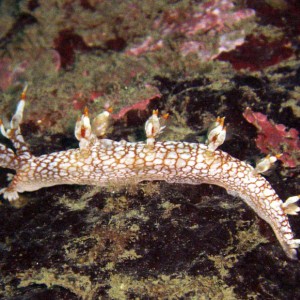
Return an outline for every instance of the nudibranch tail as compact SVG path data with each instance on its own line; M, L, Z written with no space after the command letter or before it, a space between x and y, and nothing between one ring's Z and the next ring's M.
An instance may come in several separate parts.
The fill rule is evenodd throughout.
M0 143L0 167L15 169L16 173L8 186L0 191L7 200L12 201L18 198L18 193L37 190L44 187L62 184L83 184L105 186L113 182L118 184L143 181L162 180L170 182L193 184L207 183L221 186L227 190L230 194L239 196L263 219L269 223L288 257L296 259L296 250L299 246L300 240L294 238L288 218L288 214L296 215L300 209L295 203L299 200L299 196L290 197L284 203L279 197L269 183L261 174L269 169L280 155L268 156L260 161L255 168L248 164L237 159L222 151L217 149L226 139L226 130L223 118L218 117L209 131L206 144L202 144L170 141L162 142L155 141L164 128L161 123L162 119L158 115L158 111L154 110L152 115L145 124L146 142L139 142L135 143L124 141L119 142L97 137L104 136L109 124L110 112L106 111L96 117L95 121L91 122L87 108L76 123L74 133L79 142L79 148L49 154L36 157L30 154L29 149L24 140L20 130L25 103L26 87L7 131L1 122L1 134L12 141L16 152Z

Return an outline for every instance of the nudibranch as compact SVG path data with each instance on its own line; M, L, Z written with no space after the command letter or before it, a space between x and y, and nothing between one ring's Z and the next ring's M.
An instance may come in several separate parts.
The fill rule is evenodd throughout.
M270 168L279 156L268 156L260 161L255 168L245 162L239 160L222 151L216 149L225 141L226 131L224 124L224 118L217 118L209 131L206 144L169 141L156 141L157 136L161 133L164 127L156 110L145 124L146 142L112 141L103 137L106 131L110 112L106 111L97 116L91 126L88 110L77 120L75 127L75 135L79 142L79 148L57 152L37 157L31 154L20 130L20 125L22 121L27 87L25 87L15 113L10 121L10 129L6 129L1 121L1 134L13 143L14 151L0 143L0 167L15 170L15 175L10 175L11 183L0 191L4 198L13 201L19 197L18 193L34 191L44 187L65 184L75 184L104 186L112 183L123 184L144 181L162 180L173 183L201 184L206 183L220 186L226 189L229 194L240 197L263 219L269 223L287 256L292 259L297 259L297 249L300 243L300 239L295 239L288 219L288 214L297 214L300 210L295 203L299 200L299 196L289 197L284 203L279 197L269 183L261 174Z

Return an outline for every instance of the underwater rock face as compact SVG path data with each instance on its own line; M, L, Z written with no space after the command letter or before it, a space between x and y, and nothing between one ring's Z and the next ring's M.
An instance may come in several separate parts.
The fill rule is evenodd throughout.
M256 146L256 129L244 119L243 113L247 107L266 116L277 124L284 124L288 129L298 127L297 103L299 99L300 65L297 53L298 46L296 18L289 23L279 16L299 11L295 1L252 1L249 7L233 8L233 12L250 9L255 11L258 32L243 24L252 35L246 34L244 44L217 58L230 62L234 68L215 59L205 66L199 63L198 55L177 55L182 43L174 44L175 36L161 47L137 57L128 55L126 51L154 32L153 25L158 19L167 22L184 21L184 17L176 19L168 5L150 9L132 0L127 20L123 4L112 10L109 6L103 11L102 1L63 1L59 10L53 2L19 1L19 7L11 7L10 2L4 1L7 22L1 38L1 62L6 65L0 84L1 117L7 118L15 106L15 100L24 81L29 81L29 90L26 122L21 128L35 155L72 148L77 145L71 128L78 112L86 105L98 111L107 104L115 106L116 119L111 139L142 140L144 123L154 108L171 114L162 140L181 140L198 143L206 132L209 124L218 116L226 116L227 138L221 149L242 160L253 162L263 155ZM17 208L3 201L0 210L0 294L3 299L77 299L184 298L241 299L249 298L300 299L299 276L299 262L287 259L270 227L239 199L231 196L219 187L206 185L193 186L160 182L145 183L121 188L110 186L104 189L76 186L59 186L24 194ZM266 176L283 199L299 192L299 165L292 168L277 164ZM296 216L290 218L296 237L300 236L300 219ZM99 23L94 30L91 15L108 11L112 14L95 20ZM190 10L181 1L177 10L184 13L197 11L198 3ZM83 23L72 32L66 32L79 16ZM0 187L6 186L6 170L0 169ZM69 38L70 54L60 51ZM247 56L254 45L256 57ZM197 40L208 39L198 33ZM280 2L286 6L275 7L275 2ZM184 37L176 36L180 42L185 42ZM145 19L141 28L135 25ZM250 68L236 72L241 66ZM219 1L205 1L210 5ZM251 72L262 68L263 72Z

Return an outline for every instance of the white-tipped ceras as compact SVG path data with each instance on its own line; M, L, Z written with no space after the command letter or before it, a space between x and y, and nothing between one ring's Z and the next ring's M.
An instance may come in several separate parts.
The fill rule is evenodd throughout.
M295 202L299 200L299 196L289 197L285 203L281 200L269 183L260 173L266 171L277 158L273 156L268 156L259 163L256 168L217 149L225 140L226 130L224 126L224 118L218 118L209 132L206 144L202 144L170 141L158 142L155 139L163 129L156 110L146 123L145 128L147 138L146 143L140 142L135 143L123 141L117 142L97 136L100 131L103 136L107 127L109 112L107 111L97 116L91 127L87 109L75 125L75 135L79 142L79 148L62 151L36 157L31 154L21 134L20 130L25 102L26 87L10 124L10 128L6 130L1 121L1 131L4 136L12 141L15 151L0 144L0 167L14 169L17 173L12 176L9 186L0 190L6 200L12 201L18 198L18 193L37 190L44 187L63 184L76 184L104 186L114 182L121 184L144 181L163 180L172 183L200 184L205 183L217 185L226 189L229 194L240 197L263 219L270 224L288 257L296 260L296 249L300 245L300 240L294 238L290 225L287 214L297 214L299 209Z

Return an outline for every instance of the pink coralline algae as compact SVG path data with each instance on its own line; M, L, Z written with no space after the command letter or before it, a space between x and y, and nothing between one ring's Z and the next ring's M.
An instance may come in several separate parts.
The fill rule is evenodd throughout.
M126 51L126 54L136 56L138 56L144 53L145 52L150 52L158 50L162 48L163 46L163 42L162 40L154 41L153 37L152 36L148 36L141 44L131 48Z
M278 158L284 163L282 164L286 167L294 168L300 165L300 148L299 133L296 129L292 128L288 130L283 124L275 124L272 122L268 121L267 117L263 114L258 112L254 112L248 107L243 114L244 118L250 123L254 125L258 130L258 135L256 139L256 145L263 153L268 154L283 154Z
M234 68L238 70L246 68L252 71L260 70L269 66L277 64L284 60L285 60L294 55L294 51L291 43L287 37L284 37L277 40L272 41L268 41L268 38L263 35L248 35L244 43L239 47L233 51L224 51L218 56L218 60L224 61L228 61L232 64Z
M234 11L235 7L232 1L228 0L214 0L201 4L197 7L197 11L191 13L185 13L185 16L180 16L180 11L174 11L170 19L167 15L167 19L163 17L156 22L154 26L161 29L164 36L173 33L181 33L187 36L193 36L201 31L205 33L211 30L222 31L234 24L246 18L254 16L255 12L251 9L246 9Z
M164 40L172 35L176 35L176 37L181 37L179 42L178 49L181 55L185 56L191 53L196 53L202 61L208 61L217 57L220 53L230 51L243 44L246 34L245 29L234 29L234 25L243 20L251 18L255 15L255 11L251 9L237 9L231 0L214 0L199 5L194 9L187 10L181 9L176 9L166 12L154 22L153 29L159 31L160 40L155 39L151 36L146 37L142 43L127 50L126 54L138 56L142 54L160 49L164 47ZM207 42L207 36L212 41L210 46Z
M34 55L30 58L22 60L16 63L13 59L6 57L0 59L0 90L3 92L12 87L23 83L27 73L29 69L33 67L34 64L38 63L40 68L45 67L50 74L50 71L57 72L61 69L61 58L59 54L56 50L50 49L42 49L39 51L34 53Z
M13 66L12 60L9 58L4 58L0 60L0 90L3 91L7 90L10 87L14 84L18 83L19 80L21 76L25 71L28 65L28 61L24 61L15 66Z
M142 111L146 110L146 109L151 101L156 99L161 98L162 94L158 93L146 99L141 100L136 103L133 104L122 108L118 113L114 114L112 114L112 118L116 120L123 118L129 111L135 110Z

